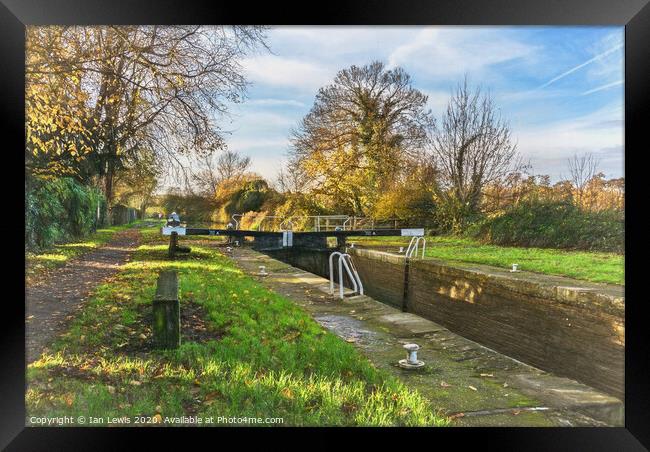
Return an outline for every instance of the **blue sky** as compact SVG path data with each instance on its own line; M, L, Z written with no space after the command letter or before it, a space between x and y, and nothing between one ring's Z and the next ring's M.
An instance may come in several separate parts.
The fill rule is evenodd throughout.
M401 66L412 76L414 86L429 96L429 106L438 119L444 110L454 86L467 74L472 84L478 84L490 91L503 116L509 121L520 152L532 165L533 174L549 174L554 180L567 175L567 159L575 154L594 153L601 159L601 170L609 177L623 176L623 130L624 29L620 27L401 27L272 27L268 34L271 53L259 52L244 60L244 67L251 84L246 102L231 107L232 115L220 121L225 129L231 132L226 139L230 148L252 158L254 170L273 181L286 159L289 132L309 110L319 88L331 82L339 69L380 60L390 67Z

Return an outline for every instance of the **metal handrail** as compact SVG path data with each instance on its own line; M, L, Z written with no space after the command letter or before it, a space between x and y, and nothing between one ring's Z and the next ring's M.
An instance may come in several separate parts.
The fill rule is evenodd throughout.
M334 295L334 284L333 261L335 255L339 257L338 265L339 281L339 296L342 300L344 297L343 272L344 267L349 278L352 283L354 292L363 295L363 286L355 267L353 272L349 266L353 264L351 260L349 265L345 258L351 259L350 258L350 254L338 252L332 252L329 257L330 287L330 293Z
M419 248L419 244L421 240L423 241L422 252L421 257L424 258L425 254L426 245L426 241L425 237L421 236L413 236L405 253L405 257L410 258L414 256L417 257L418 250Z
M240 222L234 217L238 217L242 218L243 216L243 214L233 214L231 217L235 223L235 229L239 229L239 226Z

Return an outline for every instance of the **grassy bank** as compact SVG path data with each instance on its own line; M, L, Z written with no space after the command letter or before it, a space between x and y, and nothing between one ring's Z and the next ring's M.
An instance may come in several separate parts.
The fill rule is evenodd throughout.
M144 422L162 423L184 416L212 417L215 423L219 417L283 418L282 425L444 425L447 420L434 414L429 402L390 376L375 368L352 346L326 331L291 301L265 288L244 274L205 241L184 239L183 243L193 247L190 255L175 261L166 260L167 243L161 239L157 229L142 229L142 244L132 259L116 277L99 288L65 336L53 344L52 351L28 367L27 416L61 416L130 419L129 425L135 425L136 416L144 416ZM161 269L173 269L179 272L182 313L184 317L183 345L177 350L164 352L151 350L151 306L157 274Z
M424 256L454 262L462 262L482 264L505 268L511 268L512 263L518 263L521 270L547 274L563 276L595 282L618 284L624 284L624 256L612 253L557 250L557 249L509 247L483 244L475 240L464 238L440 236L442 237L427 237L426 252ZM367 247L389 248L395 252L399 246L408 247L410 237L355 237L348 240Z

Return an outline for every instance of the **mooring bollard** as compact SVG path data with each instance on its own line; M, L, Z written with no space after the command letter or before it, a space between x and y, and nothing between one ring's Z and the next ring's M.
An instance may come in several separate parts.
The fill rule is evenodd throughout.
M177 348L180 344L180 305L178 295L178 276L176 271L164 271L159 274L156 292L153 302L153 338L155 347L163 349Z
M417 352L420 348L419 345L411 343L412 344L406 344L402 347L407 350L407 359L403 359L398 362L399 366L406 369L419 369L425 365L423 361L417 359Z

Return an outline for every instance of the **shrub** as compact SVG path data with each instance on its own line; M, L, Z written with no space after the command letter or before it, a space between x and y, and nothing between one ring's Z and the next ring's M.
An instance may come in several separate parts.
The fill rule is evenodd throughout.
M199 224L207 224L211 223L213 214L215 210L215 203L213 199L204 196L191 194L186 195L173 193L168 193L162 200L161 205L164 215L168 215L175 211L180 217L181 221L186 222L195 226Z
M485 241L499 245L594 250L623 253L624 249L624 215L618 211L608 211L594 212L586 211L567 201L529 201L515 206L498 217L486 219L475 224L467 230L467 234Z
M47 179L27 179L25 194L25 248L46 247L56 242L67 240L74 237L81 237L95 230L103 221L103 217L97 218L98 206L100 214L104 213L105 199L98 189L83 185L71 178Z

